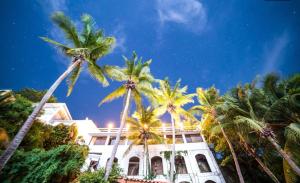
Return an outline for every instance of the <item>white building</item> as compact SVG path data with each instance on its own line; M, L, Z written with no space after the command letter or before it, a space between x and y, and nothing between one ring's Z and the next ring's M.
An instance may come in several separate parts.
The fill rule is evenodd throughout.
M175 160L177 176L176 177L176 183L224 183L225 181L215 160L207 144L199 132L199 130L188 130L176 129L176 144L175 148L178 153ZM44 108L44 114L39 118L43 121L48 124L56 125L62 123L67 125L76 124L78 128L78 135L83 137L85 144L89 146L90 152L82 171L89 169L93 171L101 167L105 167L111 153L118 129L116 128L98 128L93 121L88 119L82 120L73 120L66 105L62 103L51 104L47 103ZM124 156L124 153L128 147L130 142L126 139L126 135L129 129L125 128L122 133L121 141L117 151L115 161L123 170L124 177L144 179L145 175L145 159L143 156L143 145L134 146L130 152ZM167 181L168 170L170 169L170 162L164 156L165 152L171 152L171 144L158 144L156 145L149 145L149 155L152 172L156 175L155 180L163 181ZM160 129L165 139L171 139L171 130L169 127L165 127Z

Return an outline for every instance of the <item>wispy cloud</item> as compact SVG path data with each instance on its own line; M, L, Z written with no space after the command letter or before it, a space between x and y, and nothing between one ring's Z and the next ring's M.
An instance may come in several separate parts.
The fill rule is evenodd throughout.
M265 65L263 69L263 74L276 71L278 67L282 61L286 51L286 47L287 47L290 41L290 37L287 31L284 31L280 36L269 42L265 45L264 50L264 55Z
M54 11L67 11L68 9L67 5L66 0L37 0L37 1L41 6L46 14L50 14Z
M123 25L119 24L118 24L112 33L113 37L114 35L116 39L116 42L113 48L113 52L117 52L120 51L122 53L126 51L127 50L126 45L126 36Z
M163 26L168 23L175 23L181 25L190 30L196 32L200 32L204 30L206 26L207 22L207 15L205 9L200 1L194 0L157 0L157 10L159 21L161 26Z
M51 14L54 12L59 11L63 11L66 15L68 12L68 8L67 1L65 0L37 0L45 15L46 16L50 18ZM49 38L54 39L54 40L62 43L67 44L66 40L64 39L64 35L63 33L58 27L51 23L51 24L48 28L47 26L49 37ZM68 58L62 54L61 54L59 50L53 47L55 49L56 53L57 54L53 55L53 59L57 61L60 64L68 65L69 63L69 58Z

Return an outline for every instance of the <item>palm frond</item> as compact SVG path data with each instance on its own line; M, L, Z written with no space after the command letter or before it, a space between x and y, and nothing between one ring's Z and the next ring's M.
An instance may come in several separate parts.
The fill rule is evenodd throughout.
M105 97L99 104L100 107L103 103L104 103L114 100L124 95L125 95L127 90L126 90L125 86L122 86L120 87Z
M296 123L292 123L286 127L285 130L285 136L287 140L290 140L294 142L299 142L300 140L300 124Z
M237 124L240 125L244 125L250 127L252 129L258 131L256 132L261 132L264 126L265 125L261 122L254 120L253 119L242 116L236 116L235 120L233 121Z
M67 81L68 87L68 91L67 95L68 97L71 93L76 82L77 81L80 74L82 70L81 64L79 64L72 72L70 76Z
M69 40L73 43L75 47L81 47L81 43L79 39L78 33L74 24L70 19L69 17L65 16L63 12L57 12L53 14L52 17L53 22L57 24L64 32L67 39Z
M142 107L142 97L139 91L135 89L132 90L132 95L136 105L137 109L138 112Z
M104 67L103 65L103 70L106 75L110 78L117 81L126 81L128 78L124 72L124 69L121 68L117 66L111 66L105 65Z
M72 55L68 53L68 50L72 49L67 46L61 43L55 41L49 38L45 37L39 37L46 42L48 42L56 46L62 50L66 55L70 56Z
M96 64L92 63L88 63L88 68L92 77L93 77L98 81L101 83L102 83L103 86L108 86L109 84L101 68L102 67L100 67Z

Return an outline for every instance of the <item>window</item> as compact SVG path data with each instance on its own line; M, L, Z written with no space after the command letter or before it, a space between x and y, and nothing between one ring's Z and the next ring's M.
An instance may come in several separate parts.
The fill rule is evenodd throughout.
M107 137L103 137L105 136L101 137L93 137L95 138L94 145L105 145L105 144Z
M175 135L175 142L176 144L180 144L184 143L182 135Z
M129 159L128 171L127 175L130 176L135 176L139 174L139 158L137 157L133 157Z
M207 183L217 183L211 180L207 180L207 181L204 182Z
M206 157L204 155L200 154L199 154L195 156L198 166L200 170L200 172L211 172L211 170L207 161Z
M111 136L109 139L109 141L108 145L114 145L115 141L116 141L116 137Z
M166 143L168 144L172 144L172 135L166 135Z
M109 140L108 146L109 145L114 145L116 140L116 137L115 136L111 136ZM126 140L126 138L125 137L121 137L120 140L119 145L124 145Z
M192 143L203 142L203 141L202 137L198 134L186 134L185 136L187 144L188 143Z
M175 135L175 143L178 144L182 144L183 142L183 140L182 135ZM167 144L172 144L173 142L172 135L166 135L167 141L166 139Z
M185 161L183 157L178 155L175 157L175 163L176 173L179 174L187 174L187 171Z
M151 159L151 169L154 175L163 175L163 167L162 158L157 156L156 156L152 158Z
M96 171L98 166L99 161L93 160L91 160L89 165L88 170L92 170Z

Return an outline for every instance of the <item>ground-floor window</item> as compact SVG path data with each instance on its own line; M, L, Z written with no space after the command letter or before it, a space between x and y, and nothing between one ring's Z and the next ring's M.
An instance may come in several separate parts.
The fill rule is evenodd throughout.
M182 158L184 157L179 155L175 157L175 163L176 173L179 174L186 174L188 173L187 170L184 158Z
M199 168L200 170L200 172L211 172L211 170L207 161L206 157L202 154L197 154L195 157Z
M88 170L92 170L96 171L98 166L99 161L93 160L91 160L89 165Z
M151 169L154 175L163 175L163 167L162 158L157 156L156 156L152 158L151 159Z
M133 157L129 159L128 171L127 175L131 176L135 176L139 174L139 158L137 157Z
M115 156L113 163L113 164L117 164L118 162L118 160ZM106 164L105 168L106 166L107 168L107 163L109 162L110 158L108 158Z

